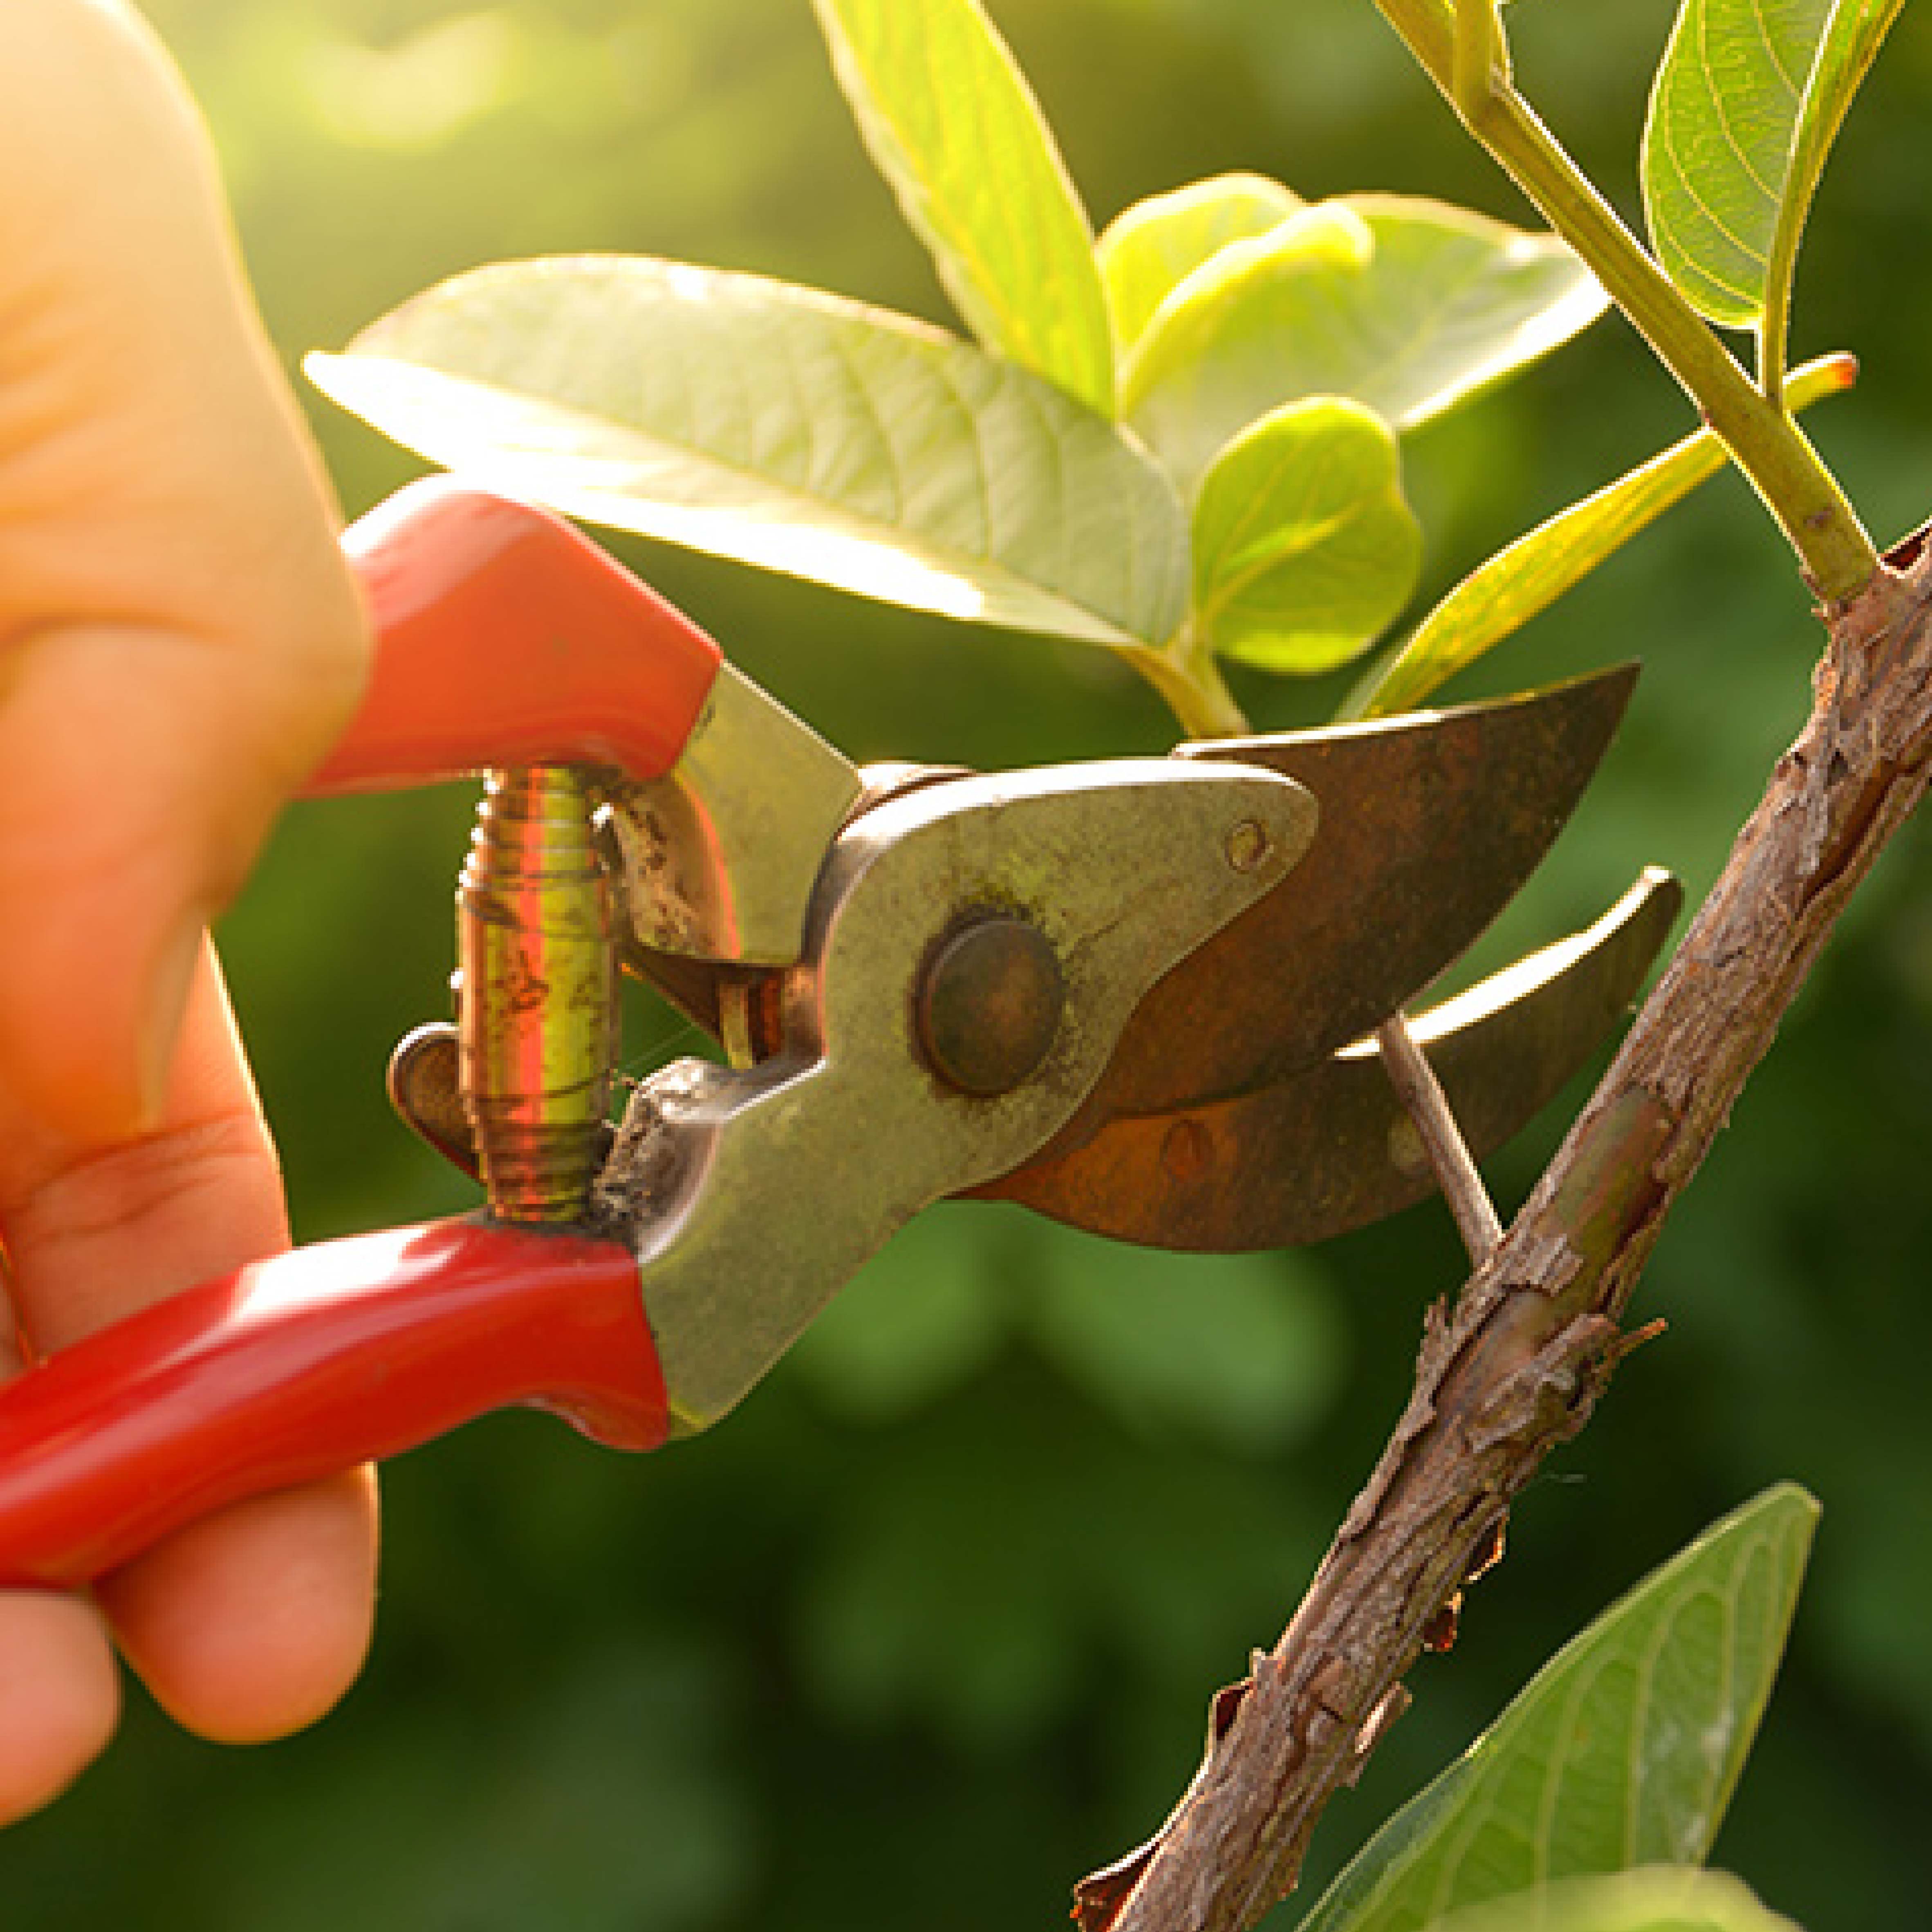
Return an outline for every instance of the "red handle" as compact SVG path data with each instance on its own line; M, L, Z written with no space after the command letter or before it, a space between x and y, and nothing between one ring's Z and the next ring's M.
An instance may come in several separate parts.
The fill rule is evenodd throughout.
M342 539L371 614L377 645L370 687L345 737L306 789L308 796L398 788L494 767L546 763L614 765L641 780L669 771L698 723L722 656L710 637L560 517L442 477L410 485L358 521Z
M68 1587L112 1570L173 1529L223 1504L400 1453L493 1408L519 1403L550 1408L598 1441L632 1450L656 1447L667 1433L665 1388L646 1320L635 1258L617 1243L450 1221L362 1236L300 1249L188 1291L48 1357L0 1391L0 1584Z

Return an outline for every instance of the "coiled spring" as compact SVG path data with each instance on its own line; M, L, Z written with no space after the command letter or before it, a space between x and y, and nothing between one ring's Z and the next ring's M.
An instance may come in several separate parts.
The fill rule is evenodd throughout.
M460 1088L493 1212L502 1220L529 1223L572 1222L583 1218L603 1151L616 1041L617 981L610 890L592 843L592 800L579 774L566 766L535 766L490 774L458 894L459 983L458 1023Z

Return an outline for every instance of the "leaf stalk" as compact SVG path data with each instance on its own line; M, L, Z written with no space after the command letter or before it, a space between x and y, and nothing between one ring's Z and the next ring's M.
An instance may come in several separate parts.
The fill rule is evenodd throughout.
M1757 356L1757 386L1760 394L1770 399L1780 398L1786 384L1789 287L1774 275L1766 293L1765 311L1756 327Z
M1250 735L1253 727L1227 687L1213 651L1198 643L1190 626L1164 648L1136 648L1122 653L1158 693L1189 737L1202 740Z
M1861 590L1877 569L1876 550L1840 486L1777 397L1759 389L1519 94L1508 77L1507 55L1470 65L1484 35L1495 0L1458 0L1453 15L1448 0L1375 0L1378 8L1480 144L1505 170L1586 263L1691 399L1774 515L1799 556L1806 578L1820 599L1833 604Z
M1466 122L1480 114L1488 101L1511 83L1512 72L1508 44L1498 0L1455 0L1454 38L1452 64L1451 100Z

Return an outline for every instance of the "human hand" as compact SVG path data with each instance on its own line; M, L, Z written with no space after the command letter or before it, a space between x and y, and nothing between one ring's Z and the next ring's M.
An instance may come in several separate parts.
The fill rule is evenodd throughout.
M136 1307L286 1244L278 1175L203 929L239 883L277 807L319 759L355 704L367 646L326 488L242 281L204 133L166 58L123 0L6 0L0 14L0 1245L14 1317L36 1352L56 1348ZM374 1486L364 1472L238 1507L184 1531L84 1597L0 1592L0 1822L32 1810L62 1789L105 1743L118 1714L114 1641L173 1715L206 1735L242 1741L281 1734L320 1715L351 1681L368 1644L374 1555Z

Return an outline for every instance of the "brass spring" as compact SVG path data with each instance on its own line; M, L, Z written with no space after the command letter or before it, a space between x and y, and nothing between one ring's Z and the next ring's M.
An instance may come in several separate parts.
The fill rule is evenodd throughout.
M492 1211L504 1221L560 1224L582 1218L602 1156L615 1050L617 980L610 886L592 843L592 802L578 774L566 766L539 766L490 773L458 893L459 1078Z

